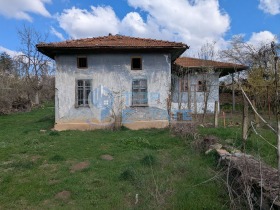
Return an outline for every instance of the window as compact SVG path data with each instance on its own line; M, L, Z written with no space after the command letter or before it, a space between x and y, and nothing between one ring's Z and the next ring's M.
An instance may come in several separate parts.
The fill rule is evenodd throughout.
M182 77L184 78L180 78L180 92L188 92L188 78L186 77Z
M198 90L196 91L201 92L206 92L207 90L207 84L206 80L200 80L202 81L198 81Z
M87 107L89 104L88 97L91 90L91 80L77 80L76 83L76 105L79 107Z
M131 70L142 70L142 58L140 57L132 57L131 60Z
M78 57L77 60L77 67L80 68L87 68L88 66L87 61L87 57Z
M146 106L148 105L147 90L147 80L145 79L137 79L132 81L132 106Z

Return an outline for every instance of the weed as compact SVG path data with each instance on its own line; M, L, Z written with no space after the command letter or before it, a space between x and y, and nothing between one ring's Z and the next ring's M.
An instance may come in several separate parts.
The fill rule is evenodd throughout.
M58 161L56 162L60 161L64 161L65 159L63 156L59 155L58 156L57 154L53 156L48 160L53 161Z
M57 131L50 131L49 134L51 136L59 136L61 134Z
M12 163L7 165L7 167L11 168L20 169L32 169L34 166L34 162L30 161L26 161L22 160L21 161L15 162Z
M140 160L141 164L148 166L155 165L156 164L156 160L155 156L151 155L149 155L145 156L142 160L141 158L141 162Z
M135 181L136 177L135 171L131 168L127 168L129 169L126 169L120 174L119 179L122 181L133 181L131 182Z

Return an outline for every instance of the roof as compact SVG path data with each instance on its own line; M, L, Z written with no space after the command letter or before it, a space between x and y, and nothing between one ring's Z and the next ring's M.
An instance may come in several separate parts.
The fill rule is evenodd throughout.
M201 69L206 67L210 67L214 68L215 72L220 72L220 77L228 75L229 73L233 73L244 70L248 69L248 67L244 65L232 63L215 61L188 57L179 57L174 63L175 65L180 66L184 68L193 69Z
M96 52L100 53L104 52L121 51L153 51L158 51L171 52L173 60L180 56L185 50L189 48L186 44L179 42L173 42L160 40L140 38L118 35L113 35L109 34L108 36L88 38L83 39L71 40L61 42L45 43L40 43L36 45L37 49L42 53L50 57L50 58L54 58L56 54L71 53L81 53Z

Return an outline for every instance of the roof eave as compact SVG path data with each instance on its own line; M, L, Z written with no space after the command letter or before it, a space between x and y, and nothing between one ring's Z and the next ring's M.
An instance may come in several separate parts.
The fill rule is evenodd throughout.
M39 52L40 52L53 59L54 59L56 55L63 54L73 54L78 53L76 54L83 53L102 53L110 51L110 52L115 51L141 51L154 52L158 51L165 52L169 52L171 53L172 61L176 60L177 58L189 48L187 45L181 47L173 46L164 47L160 46L156 47L148 47L150 46L144 47L136 47L138 46L132 47L124 47L126 46L118 47L97 46L91 47L92 46L86 47L56 47L44 45L38 45L36 46Z

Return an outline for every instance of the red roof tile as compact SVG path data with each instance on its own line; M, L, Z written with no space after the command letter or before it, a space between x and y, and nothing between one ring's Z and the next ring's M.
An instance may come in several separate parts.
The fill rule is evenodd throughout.
M76 47L93 47L91 48L100 47L131 47L135 48L136 47L143 48L164 47L186 47L187 45L182 43L165 41L161 40L149 39L131 37L127 36L117 35L110 35L108 36L98 37L81 39L65 41L63 42L45 43L41 43L36 46L39 47L71 47L69 48Z
M247 69L247 67L243 65L231 63L214 61L195 58L185 57L181 57L177 59L176 58L175 64L176 64L183 67L190 68L208 67L221 68L240 68Z
M140 38L118 35L108 35L108 36L89 38L73 40L65 41L61 42L45 43L40 43L36 45L38 50L48 56L53 58L55 51L62 49L67 50L65 49L72 50L80 50L85 49L83 50L112 49L116 50L143 49L149 50L154 49L176 49L180 51L176 58L181 54L187 49L190 48L186 44L179 42L173 42L160 40Z
M203 71L203 67L211 67L216 71L214 72L219 72L219 76L221 77L237 72L248 69L248 67L247 66L238 64L223 62L208 60L201 59L195 58L185 57L181 57L177 59L176 59L174 63L177 67L178 66L190 69L197 69L197 71Z

